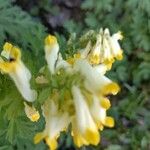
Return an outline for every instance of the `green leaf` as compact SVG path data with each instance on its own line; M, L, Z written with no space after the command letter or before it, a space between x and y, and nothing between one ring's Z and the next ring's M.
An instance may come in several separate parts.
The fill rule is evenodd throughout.
M45 100L47 100L51 93L51 88L46 88L40 92L37 100L39 103L43 104Z

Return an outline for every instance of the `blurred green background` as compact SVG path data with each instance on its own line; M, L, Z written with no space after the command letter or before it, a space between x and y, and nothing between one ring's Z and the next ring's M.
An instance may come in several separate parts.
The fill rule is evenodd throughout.
M116 124L114 129L105 129L101 134L102 139L100 144L95 147L92 146L79 148L82 150L150 150L150 0L11 0L0 0L0 43L1 49L5 41L10 41L22 48L24 62L32 71L33 75L36 74L40 67L45 63L43 45L43 40L47 33L57 34L60 44L61 52L65 54L65 43L71 34L75 33L79 36L91 29L97 30L101 27L108 27L112 33L116 32L119 30L123 32L124 38L121 43L124 53L124 59L115 63L112 70L107 75L112 79L120 84L121 88L121 92L116 96L111 98L112 107L109 112L115 119ZM31 140L32 135L24 134L24 132L34 132L33 133L43 127L38 128L24 120L24 123L17 120L21 130L25 131L18 134L15 128L13 121L2 123L4 118L0 117L0 150L46 150L47 148L43 142L35 146ZM70 133L66 134L62 134L59 143L59 150L73 150L78 149L73 145ZM1 79L0 80L0 116L4 116L2 106L8 106L1 102L2 96L2 86L7 78L0 75ZM25 129L22 129L21 122L23 125L27 124ZM11 82L4 86L10 86ZM17 140L13 141L17 136Z

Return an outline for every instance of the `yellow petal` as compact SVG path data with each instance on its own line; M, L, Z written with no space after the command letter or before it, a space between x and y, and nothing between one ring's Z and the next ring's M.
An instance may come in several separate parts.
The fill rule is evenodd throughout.
M97 145L100 141L100 136L98 130L86 129L84 136L86 140L87 141L91 144L93 145Z
M119 85L113 82L114 83L110 83L105 86L102 90L102 94L107 95L107 94L111 94L116 95L120 90L120 89Z
M117 61L118 60L122 60L123 59L122 50L119 50L119 52L116 56Z
M38 121L40 117L39 112L37 112L31 116L30 119L32 122L37 122Z
M56 138L49 139L51 138L47 137L45 139L47 145L49 146L50 150L56 150L56 149L58 145Z
M106 64L107 70L110 70L112 67L112 65L114 61L109 61L111 62L104 61L105 66Z
M81 58L81 54L80 53L76 53L75 55L74 53L74 56L69 58L66 60L69 64L73 65L77 59Z
M69 64L73 65L75 61L75 59L73 58L69 58L66 60Z
M104 128L103 124L98 120L95 120L98 130L99 129L102 131Z
M98 128L101 130L99 131L103 131L104 127L100 122Z
M110 101L108 101L110 100L106 98L102 98L100 101L101 106L106 109L109 109L111 105Z
M101 56L92 54L89 56L89 60L91 64L95 64L96 65L100 63L100 57Z
M7 55L3 57L6 57L7 59L11 58L15 60L13 61L18 60L19 60L21 56L21 54L20 49L14 46L10 43L6 42L3 47L3 51L2 51L1 55Z
M3 47L4 50L9 51L12 49L13 45L10 43L6 42Z
M37 133L34 137L34 144L37 144L38 143L45 138L45 134L42 132Z
M11 53L11 57L15 59L15 60L19 60L21 57L21 52L19 48L15 47L13 47Z
M28 118L33 122L35 122L39 120L40 116L39 112L32 106L30 106L26 103L24 101L25 108L25 112Z
M119 35L119 40L122 40L124 37L122 32L120 31L119 30L117 34Z
M52 45L56 43L57 43L57 38L56 37L52 35L48 35L45 39L45 45Z
M17 66L15 62L10 63L8 62L0 62L0 70L5 73L9 73L15 71L15 69Z
M82 134L74 134L73 132L73 138L74 142L77 147L80 147L84 145L89 145L89 143L80 135Z
M18 66L18 62L15 61L18 60L19 60L21 56L21 53L19 49L15 47L12 47L14 46L10 43L6 42L3 47L3 51L2 51L1 55L8 59L10 61L4 62L6 61L1 61L0 64L0 70L5 73L9 73L15 71L15 70Z
M114 127L114 123L115 125L114 120L112 117L106 117L105 122L105 126L110 127Z
M81 58L81 54L80 53L76 53L75 55L74 53L74 58L77 59Z

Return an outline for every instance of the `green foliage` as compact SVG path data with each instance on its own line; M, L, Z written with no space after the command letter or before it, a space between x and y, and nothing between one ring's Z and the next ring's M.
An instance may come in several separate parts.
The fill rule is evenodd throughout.
M1 0L0 3L0 40L0 46L1 48L4 43L4 41L9 41L14 42L15 45L17 45L25 50L30 50L30 53L25 57L29 57L31 59L30 57L38 57L39 61L37 62L39 66L40 65L42 65L38 62L43 61L43 57L41 57L41 56L43 49L43 40L45 36L45 30L46 30L37 20L33 20L26 12L22 11L19 7L15 6L13 6L11 0Z
M12 4L11 0L0 0L0 40L0 45L1 49L5 41L9 41L12 42L25 50L23 53L23 60L27 60L25 62L29 67L32 71L32 73L35 73L43 63L43 53L44 55L43 48L43 40L46 34L44 26L40 24L37 20L33 20L27 13L23 11L18 7ZM37 124L33 124L26 116L24 112L23 98L22 97L16 88L16 87L10 78L6 75L0 74L0 149L5 149L9 150L16 149L25 149L29 147L32 149L37 147L32 142L36 129L37 131ZM39 61L34 62L38 57ZM28 139L28 143L23 143Z
M24 139L29 139L32 141L33 136L36 130L36 124L31 123L26 117L25 113L24 112L24 108L23 101L24 101L22 97L16 88L13 82L8 77L0 75L1 76L0 89L0 96L1 94L0 101L0 122L1 120L0 129L0 148L5 148L4 144L8 144L11 146L15 145L20 138Z
M72 18L64 23L64 29L72 34L70 40L72 44L68 43L67 48L65 45L67 35L56 34L59 40L62 54L64 58L72 55L75 53L78 46L76 39L80 34L90 29L98 30L101 27L105 28L106 27L110 28L111 33L121 30L123 32L124 38L121 44L124 51L124 58L122 61L114 63L113 70L107 74L110 78L119 82L122 89L118 97L112 100L112 108L109 113L115 117L116 125L114 129L108 129L102 132L102 137L103 137L99 146L95 147L90 146L81 148L81 150L98 150L102 149L109 150L118 150L123 149L127 150L131 149L136 150L138 149L145 150L150 148L150 130L149 132L150 124L150 102L149 104L150 87L149 83L150 79L150 18L150 0L121 0L117 1L109 0L84 0L82 3L80 8L82 12L80 21L77 21ZM41 124L38 122L34 124L29 121L24 114L23 105L23 100L13 83L8 76L0 74L0 150L12 150L16 149L23 150L42 150L47 148L43 142L35 146L32 141L35 132L43 129L44 121ZM37 73L39 69L44 63L43 40L46 34L46 29L37 19L33 18L28 14L15 5L13 5L11 0L0 0L0 43L1 49L5 41L10 41L22 48L23 48L23 59L28 68L31 70L33 75ZM55 14L61 13L55 5L55 8L49 0L40 0L38 7L34 6L29 14L36 16L39 12L41 7L45 11ZM49 94L52 89L45 85L42 87L36 87L40 94L35 105L42 104ZM59 142L60 144L60 149L75 149L69 134L63 134ZM80 44L84 44L85 38L82 39ZM51 83L58 86L59 84L52 81ZM73 34L74 30L78 35Z

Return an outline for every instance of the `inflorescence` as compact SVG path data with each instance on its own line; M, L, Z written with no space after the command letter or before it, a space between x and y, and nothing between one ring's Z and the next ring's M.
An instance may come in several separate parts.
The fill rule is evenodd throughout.
M111 105L110 101L107 96L109 94L115 95L121 90L117 84L104 75L109 70L110 70L115 59L120 60L122 59L122 50L118 41L123 38L121 32L116 33L111 36L108 29L101 29L96 35L96 39L94 43L89 39L86 44L85 48L79 49L77 51L73 56L64 60L59 50L59 45L55 36L49 34L45 39L45 56L50 74L50 78L54 80L59 78L58 86L52 86L50 80L45 75L39 75L35 80L38 85L47 84L51 85L52 89L48 97L44 102L42 106L42 112L46 122L44 131L36 134L34 138L35 145L44 139L51 150L55 150L58 144L57 140L61 132L67 130L71 125L71 133L74 142L77 147L90 144L97 145L100 141L100 133L105 127L114 127L114 119L106 114ZM20 49L9 43L5 43L0 58L0 72L9 74L14 83L24 99L25 112L28 118L32 121L37 121L40 117L39 113L31 103L37 99L37 92L30 87L31 73L21 60L21 54Z

